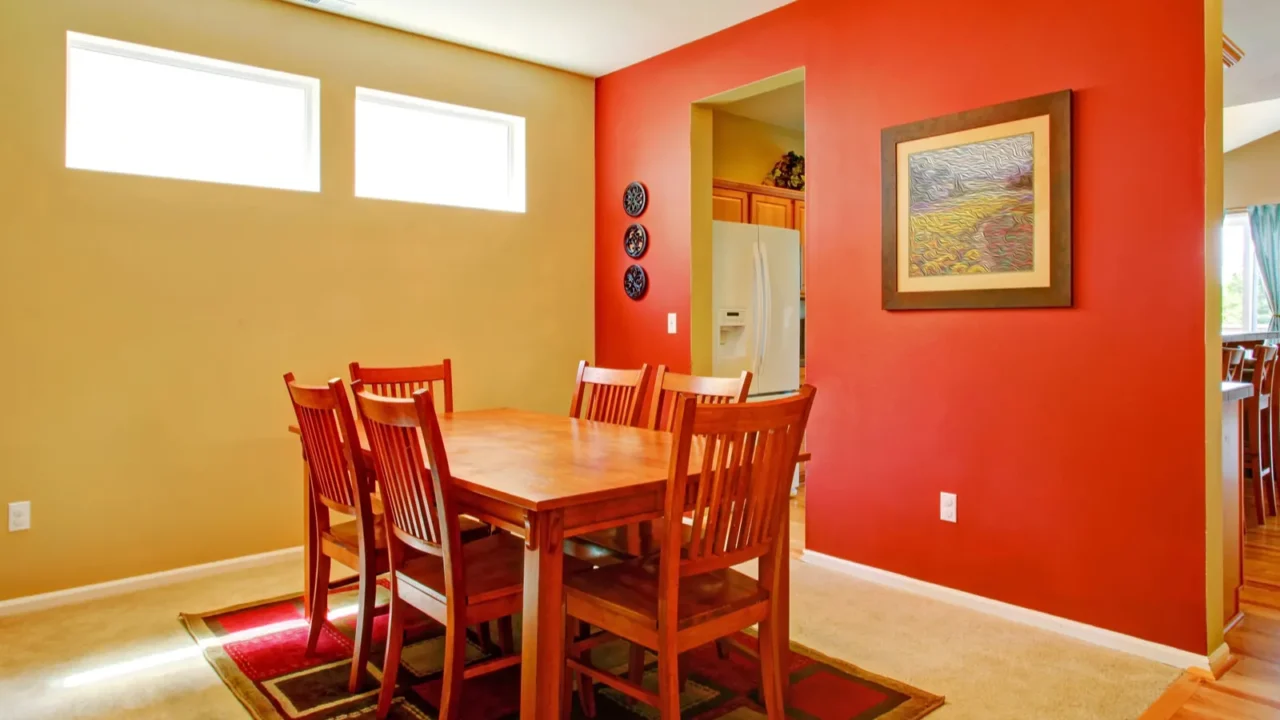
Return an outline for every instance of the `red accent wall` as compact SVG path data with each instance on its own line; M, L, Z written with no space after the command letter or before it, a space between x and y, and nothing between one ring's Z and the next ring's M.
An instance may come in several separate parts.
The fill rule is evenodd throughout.
M799 66L806 67L808 210L808 379L820 389L809 432L808 546L815 551L1196 652L1205 652L1203 329L1203 23L1200 2L1167 2L1156 13L1148 0L1078 0L1072 3L1029 3L1022 0L920 0L910 3L803 0L597 80L597 360L608 367L663 363L689 368L690 103ZM1074 309L888 313L880 309L880 131L883 127L1062 89L1074 88ZM644 180L649 190L649 296L633 303L622 292L623 188L630 179ZM938 521L939 491L958 492L958 525ZM666 335L665 315L680 312L680 334Z

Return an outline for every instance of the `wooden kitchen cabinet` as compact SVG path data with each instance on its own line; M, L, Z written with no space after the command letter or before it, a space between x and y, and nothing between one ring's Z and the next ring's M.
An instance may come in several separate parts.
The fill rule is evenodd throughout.
M794 201L786 198L780 198L760 193L752 193L750 197L750 220L752 224L785 228L794 228Z
M749 210L750 194L744 191L726 188L713 187L713 220L743 223L748 223L750 215Z

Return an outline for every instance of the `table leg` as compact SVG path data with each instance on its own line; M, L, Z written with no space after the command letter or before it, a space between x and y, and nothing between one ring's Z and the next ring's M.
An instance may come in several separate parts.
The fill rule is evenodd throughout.
M521 680L521 720L561 720L562 683L564 670L563 553L563 513L559 510L528 514L524 571L523 622Z

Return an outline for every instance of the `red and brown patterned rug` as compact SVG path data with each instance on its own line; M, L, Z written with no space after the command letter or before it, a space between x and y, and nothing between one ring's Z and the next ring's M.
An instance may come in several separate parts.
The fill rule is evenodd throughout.
M370 674L366 687L354 695L347 692L354 626L355 593L351 587L332 591L329 617L314 657L304 655L307 632L300 595L276 599L204 614L181 616L181 620L225 683L257 720L339 720L374 717L388 617L384 614L376 619ZM791 696L787 716L807 720L918 720L944 704L944 699L795 645L790 668ZM765 717L758 693L759 673L757 661L736 652L720 660L713 645L689 652L690 676L682 701L684 719L756 720ZM400 674L401 695L397 697L391 718L436 718L444 628L428 621L406 638ZM462 717L489 720L519 717L519 666L464 682ZM598 720L657 718L654 707L622 700L621 694L598 685L597 716ZM595 649L595 664L621 672L626 662L626 645L616 643ZM467 650L472 661L486 657L486 651L473 639ZM656 661L651 655L646 684L656 684ZM387 601L385 586L379 588L379 605ZM755 640L743 634L741 644L751 646ZM583 717L574 699L574 718Z

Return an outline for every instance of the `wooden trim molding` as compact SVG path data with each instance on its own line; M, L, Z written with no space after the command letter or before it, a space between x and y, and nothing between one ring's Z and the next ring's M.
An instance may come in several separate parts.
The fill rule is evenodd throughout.
M752 184L720 179L713 179L713 186L720 188L756 194L761 194L801 201L805 200L805 192L772 186Z
M1233 41L1224 33L1222 46L1223 54L1223 65L1226 67L1232 67L1243 59L1245 52Z
M1208 673L1212 672L1210 657L1199 654L1007 603L816 552L805 549L800 561L880 585L897 589L1045 630L1103 647L1127 653L1179 668L1199 668Z

